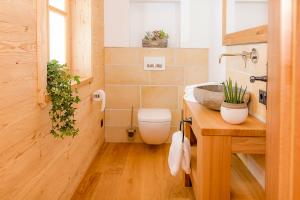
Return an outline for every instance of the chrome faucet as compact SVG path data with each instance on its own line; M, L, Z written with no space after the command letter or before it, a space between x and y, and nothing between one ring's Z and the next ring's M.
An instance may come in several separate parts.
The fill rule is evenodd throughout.
M245 68L246 66L248 58L249 59L251 59L252 63L256 64L258 61L258 54L256 49L254 47L251 52L248 52L244 51L241 53L233 53L235 54L229 53L224 53L220 55L219 59L219 63L221 63L223 57L228 56L241 56L245 64Z
M219 59L219 63L221 63L223 57L232 56L242 56L243 60L245 60L246 59L247 61L247 57L248 57L250 53L244 51L241 53L237 53L233 54L229 53L224 53L220 55Z

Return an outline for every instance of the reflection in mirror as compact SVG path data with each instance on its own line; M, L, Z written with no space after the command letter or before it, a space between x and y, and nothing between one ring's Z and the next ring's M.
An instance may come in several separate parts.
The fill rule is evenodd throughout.
M227 8L226 14L227 12L226 21L226 32L227 34L237 32L248 29L253 28L264 25L266 25L268 21L268 0L227 0Z

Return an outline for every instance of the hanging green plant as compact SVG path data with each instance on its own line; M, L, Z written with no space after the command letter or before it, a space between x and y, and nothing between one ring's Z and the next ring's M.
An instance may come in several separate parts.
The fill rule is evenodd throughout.
M47 91L52 102L51 108L49 112L50 118L52 122L52 125L50 133L55 137L63 138L66 136L75 136L79 133L79 129L75 127L75 122L74 115L76 110L77 109L73 106L81 101L78 95L78 92L75 88L75 92L73 93L71 85L72 81L76 81L78 85L80 83L79 76L72 76L69 72L66 65L60 65L57 60L53 60L48 62L47 69Z

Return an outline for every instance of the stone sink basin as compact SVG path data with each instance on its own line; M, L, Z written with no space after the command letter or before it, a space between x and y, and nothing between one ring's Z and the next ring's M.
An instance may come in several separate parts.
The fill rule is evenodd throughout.
M215 110L220 110L222 102L223 102L225 98L224 93L223 85L203 85L205 86L201 86L195 87L193 92L194 96L197 101L197 102L210 109ZM246 92L244 98L244 102L247 103L249 102L250 98L250 94Z

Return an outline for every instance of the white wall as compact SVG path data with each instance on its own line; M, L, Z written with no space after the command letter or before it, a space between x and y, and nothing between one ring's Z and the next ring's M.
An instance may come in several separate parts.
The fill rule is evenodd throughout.
M251 0L253 1L245 0L228 0L227 11L228 15L227 19L227 23L226 32L229 33L235 32L255 27L267 24L268 20L268 1L266 0Z
M212 27L210 44L209 53L209 81L222 82L226 79L225 59L223 60L221 64L219 64L219 56L226 51L225 47L222 44L222 4L223 0L211 0L212 11L211 15L211 19Z
M163 2L165 3L157 2L150 2L144 3L137 2L139 3L130 3L130 19L129 23L130 29L129 36L130 34L130 47L141 47L142 38L144 38L146 32L156 30L163 30L168 33L169 37L168 44L169 47L179 47L180 43L180 9L180 2Z
M105 15L104 24L104 33L105 39L104 43L105 47L128 47L129 45L129 0L105 0L104 5L104 17Z
M181 46L179 47L186 48L210 48L210 42L212 39L211 35L212 29L213 24L211 18L211 14L214 9L211 5L212 5L212 0L182 0L181 3Z
M179 37L179 47L186 48L210 48L212 38L211 37L212 26L211 15L214 9L211 5L211 0L163 0L166 2L177 2L180 6L180 10L178 11L180 15L180 20L178 20L177 24L180 29L178 34L170 34ZM130 22L130 0L105 0L105 47L129 47L133 44L135 44L135 47L137 42L130 42L130 31L131 27ZM147 3L152 1L156 3L160 1L152 0L146 0ZM141 30L144 28L136 28ZM139 1L141 0L134 0Z
M180 3L180 33L177 35L180 35L180 43L179 47L184 48L209 48L209 80L212 81L221 82L225 80L225 59L221 65L218 62L219 55L225 51L222 45L222 0L182 0L178 2L177 0L170 0L168 1ZM130 36L130 16L133 17L130 13L130 7L129 0L105 0L105 47L124 47L137 46L135 42L130 42L130 37L138 37L136 36ZM135 27L135 24L131 25ZM142 28L136 28L140 30Z

